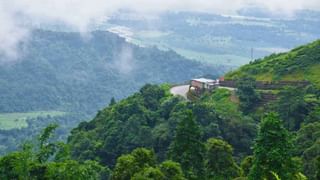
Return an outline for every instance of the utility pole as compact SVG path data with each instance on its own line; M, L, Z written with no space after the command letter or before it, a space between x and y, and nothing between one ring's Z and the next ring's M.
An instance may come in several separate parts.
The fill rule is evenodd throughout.
M253 48L251 48L251 61L253 61Z

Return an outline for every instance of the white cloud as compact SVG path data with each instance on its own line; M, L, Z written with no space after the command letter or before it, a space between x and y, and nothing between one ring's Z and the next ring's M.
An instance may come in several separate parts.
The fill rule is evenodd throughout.
M117 57L113 60L112 67L116 69L119 72L124 75L128 75L132 72L135 67L134 59L133 54L132 48L127 46L123 46L121 49L121 50Z
M16 59L18 55L17 52L17 46L21 41L22 40L26 38L28 34L28 30L26 28L22 28L15 20L15 19L14 15L9 12L0 3L0 56L4 56L6 57L3 61L6 59Z
M142 13L158 13L169 10L175 10L202 11L216 13L233 13L242 8L248 6L258 6L261 8L265 8L279 14L279 12L289 14L296 10L307 9L320 10L320 5L319 0L0 0L0 54L3 54L9 57L16 57L16 48L19 43L27 37L28 33L28 29L19 24L19 17L23 16L35 22L44 22L48 23L63 22L73 27L81 32L86 32L88 24L89 24L98 20L102 17L107 17L118 11L120 9L127 9L136 11Z

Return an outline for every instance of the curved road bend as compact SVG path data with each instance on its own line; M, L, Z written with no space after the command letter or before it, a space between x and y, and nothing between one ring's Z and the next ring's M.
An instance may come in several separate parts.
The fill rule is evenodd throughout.
M183 85L179 86L176 86L170 89L171 94L175 95L179 95L185 98L186 100L187 98L187 93L189 89L189 85Z
M171 88L170 91L171 94L175 95L179 95L183 97L187 100L188 100L187 95L188 90L189 92L189 85L179 85L181 86L176 86ZM228 87L218 86L218 88L228 89L230 91L234 91L237 89L235 88Z

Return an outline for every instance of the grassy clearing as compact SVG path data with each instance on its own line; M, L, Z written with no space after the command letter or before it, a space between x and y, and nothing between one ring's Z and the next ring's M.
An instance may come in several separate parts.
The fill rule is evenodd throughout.
M313 65L315 66L311 67L309 73L305 75L307 80L308 80L313 83L314 83L315 86L320 89L320 64L316 64L318 65Z
M204 97L203 101L206 102L212 103L217 112L218 112L226 117L228 117L231 115L236 118L240 118L242 115L240 111L239 110L239 101L232 91L231 91L227 89L215 89L213 92L205 97Z
M269 71L268 73L264 73L257 76L256 75L256 80L259 81L272 81L273 77L273 76Z
M228 54L219 55L199 52L194 51L185 49L173 48L176 52L183 56L187 58L193 59L204 62L214 64L230 65L235 66L239 66L247 63L251 60L249 58L245 57Z
M221 65L225 65L238 66L243 65L249 62L250 58L247 57L230 54L214 54L202 52L194 51L190 49L181 48L173 46L165 42L165 40L161 37L169 34L158 34L160 33L153 35L157 37L155 37L147 38L143 36L132 39L131 40L130 42L135 44L139 46L154 46L156 45L159 49L163 50L167 50L171 49L173 50L182 56L186 58L195 60L216 65L218 64Z
M38 111L34 112L16 113L0 113L0 129L4 129L6 130L10 129L27 127L28 125L26 120L30 118L43 117L50 115L48 116L62 116L66 114L65 112L55 111Z

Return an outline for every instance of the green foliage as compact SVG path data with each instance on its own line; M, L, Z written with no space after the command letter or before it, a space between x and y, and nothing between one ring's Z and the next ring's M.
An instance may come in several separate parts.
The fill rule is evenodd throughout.
M202 127L204 132L209 131L208 135L204 134L205 137L221 137L232 145L235 149L235 153L242 156L246 154L252 154L251 150L252 142L256 134L256 125L253 119L248 116L244 116L238 107L238 103L233 101L235 97L233 93L226 89L217 89L211 94L202 97L201 101L193 106L197 107L199 103L201 105L199 109L201 110L200 113L194 112L196 118L199 116L206 118L197 119L199 122L205 121L200 119L206 119L210 124L203 123ZM216 132L219 132L219 134L215 135ZM207 111L209 113L204 113ZM216 115L216 117L213 116Z
M160 104L159 103L159 101L160 99L165 96L165 90L155 85L147 84L141 88L140 92L143 97L146 108L153 110L159 109L158 108Z
M259 93L256 90L256 81L252 78L246 77L237 80L237 88L236 92L239 98L240 102L240 107L243 113L244 112L246 114L255 109L261 98Z
M15 152L11 153L3 157L1 157L0 162L0 179L6 180L15 179L22 179L26 177L29 177L31 168L30 165L30 161L33 159L29 150L25 150L27 151Z
M181 168L180 164L170 160L166 160L168 161L165 161L160 164L160 168L161 172L163 172L164 175L166 180L185 180L184 175Z
M159 165L157 165L155 155L153 151L142 148L138 148L134 150L129 154L123 155L118 158L116 165L112 173L111 179L116 180L127 180L131 179L140 180L150 180L154 179L159 180L185 180L181 169L180 164L172 161L166 161Z
M206 144L206 157L205 155L206 162L205 164L207 179L225 180L229 180L240 176L240 169L235 162L232 156L233 150L231 146L226 142L222 140L213 138L209 138Z
M131 155L134 157L137 164L140 168L144 168L150 166L155 166L156 162L156 158L154 152L149 150L147 150L143 148L138 148L133 151L132 151Z
M86 161L82 164L76 161L72 160L66 160L68 161L60 162L54 162L48 163L47 167L46 168L46 172L44 177L48 179L63 180L67 179L74 180L95 180L108 177L108 170L100 165L96 162L92 161Z
M200 134L195 137L199 143L205 142L209 137L221 137L229 142L236 150L235 152L237 156L251 153L250 147L256 131L256 127L252 119L248 117L244 117L233 102L228 101L231 94L228 90L221 89L198 102L187 102L181 98L166 93L169 91L168 87L148 85L139 92L100 111L92 121L88 122L83 122L75 129L72 132L68 142L71 145L72 157L81 161L88 160L97 160L103 164L110 166L115 166L116 158L139 147L144 147L153 149L161 161L168 159L167 155L169 147L172 143L177 134L177 130L182 121L186 121L187 116L186 111L191 110L193 114L193 121L196 125L196 131L190 130L186 131L192 135L199 130ZM152 94L158 94L155 99ZM153 102L151 107L147 102ZM223 106L230 109L223 110ZM144 98L145 94L148 98ZM184 143L190 143L185 141Z
M117 160L117 162L112 174L112 179L116 180L117 179L130 179L133 175L141 170L136 163L136 162L135 158L131 155L121 155Z
M180 121L177 127L176 134L172 143L170 146L169 157L173 160L180 163L183 170L185 174L188 179L195 179L203 177L204 171L204 153L205 149L203 143L199 140L201 140L201 131L199 125L195 121L191 111L185 111L183 116L180 117Z
M296 81L307 80L314 84L318 88L320 88L319 73L320 39L309 44L296 48L291 51L287 53L273 54L262 59L255 60L255 61L242 67L235 71L229 73L224 77L227 79L235 79L248 76L253 77L257 80L264 81L275 81L279 80Z
M284 124L287 129L292 130L296 130L300 129L300 126L311 109L305 101L305 94L306 94L305 90L299 88L291 87L287 87L278 93L279 98L276 104L277 113L278 111L280 116L284 121Z
M28 119L31 119L39 117L45 117L49 116L54 117L58 117L66 115L66 113L65 112L55 111L35 111L37 112L33 112L15 113L0 113L0 129L3 130L18 129L28 127Z
M111 106L117 103L116 102L116 101L114 97L112 97L110 101L109 106Z
M318 156L317 159L316 166L317 168L316 179L320 179L320 156Z
M156 158L154 152L143 148L137 148L129 154L120 156L117 160L117 162L114 170L112 175L112 179L129 179L133 177L138 173L137 177L150 175L154 169L148 169L151 171L147 174L146 170L151 167L155 167L156 163Z
M242 176L246 177L247 175L248 177L251 168L253 164L253 161L254 157L252 156L248 156L244 158L241 163Z
M294 175L298 173L292 159L292 152L293 146L290 134L283 126L277 115L273 113L270 113L263 119L260 125L259 133L254 146L254 158L253 165L249 174L249 179L261 179L265 178L270 179L274 179L272 172L276 173L281 179L293 179Z
M44 129L38 140L38 146L34 147L30 144L25 144L21 151L14 152L0 158L0 179L6 180L15 179L55 179L62 180L66 179L75 180L81 180L94 179L107 178L109 173L107 168L103 167L96 162L92 161L86 161L82 163L69 159L70 157L65 144L57 142L49 142L49 140L57 126L55 125L51 125Z
M164 174L159 170L161 169L150 167L146 168L144 170L137 173L130 179L134 180L164 180Z
M233 116L239 118L241 115L241 111L239 111L238 104L239 103L231 101L231 97L233 96L232 92L226 89L217 89L211 94L207 94L204 96L203 96L201 100L204 102L206 102L212 104L217 112L218 113L223 116Z
M40 148L38 155L37 153L37 158L40 163L42 163L48 160L48 158L52 156L56 151L56 149L57 145L55 143L51 143L50 144L49 139L53 134L53 133L58 126L57 124L52 124L50 125L44 129L42 133L39 137L38 142L39 140L39 150Z
M319 156L320 152L320 122L315 122L306 125L301 128L297 133L297 135L295 139L295 143L296 155L302 157L303 163L303 170L304 174L308 176L309 179L313 180L314 179L318 179L316 178L317 168L318 168L316 164L317 162L317 157Z
M59 124L59 129L55 133L55 135L52 140L59 141L64 141L69 134L70 128L76 126L78 123L79 119L86 119L91 118L85 113L66 113L56 116L52 115L47 115L43 114L43 116L39 114L41 116L27 118L25 121L29 124L27 128L16 129L4 130L0 129L0 143L1 141L0 150L0 155L4 155L7 153L15 151L19 149L19 145L27 141L35 142L38 138L38 136L42 129L46 128L50 123ZM38 113L33 113L36 114Z

